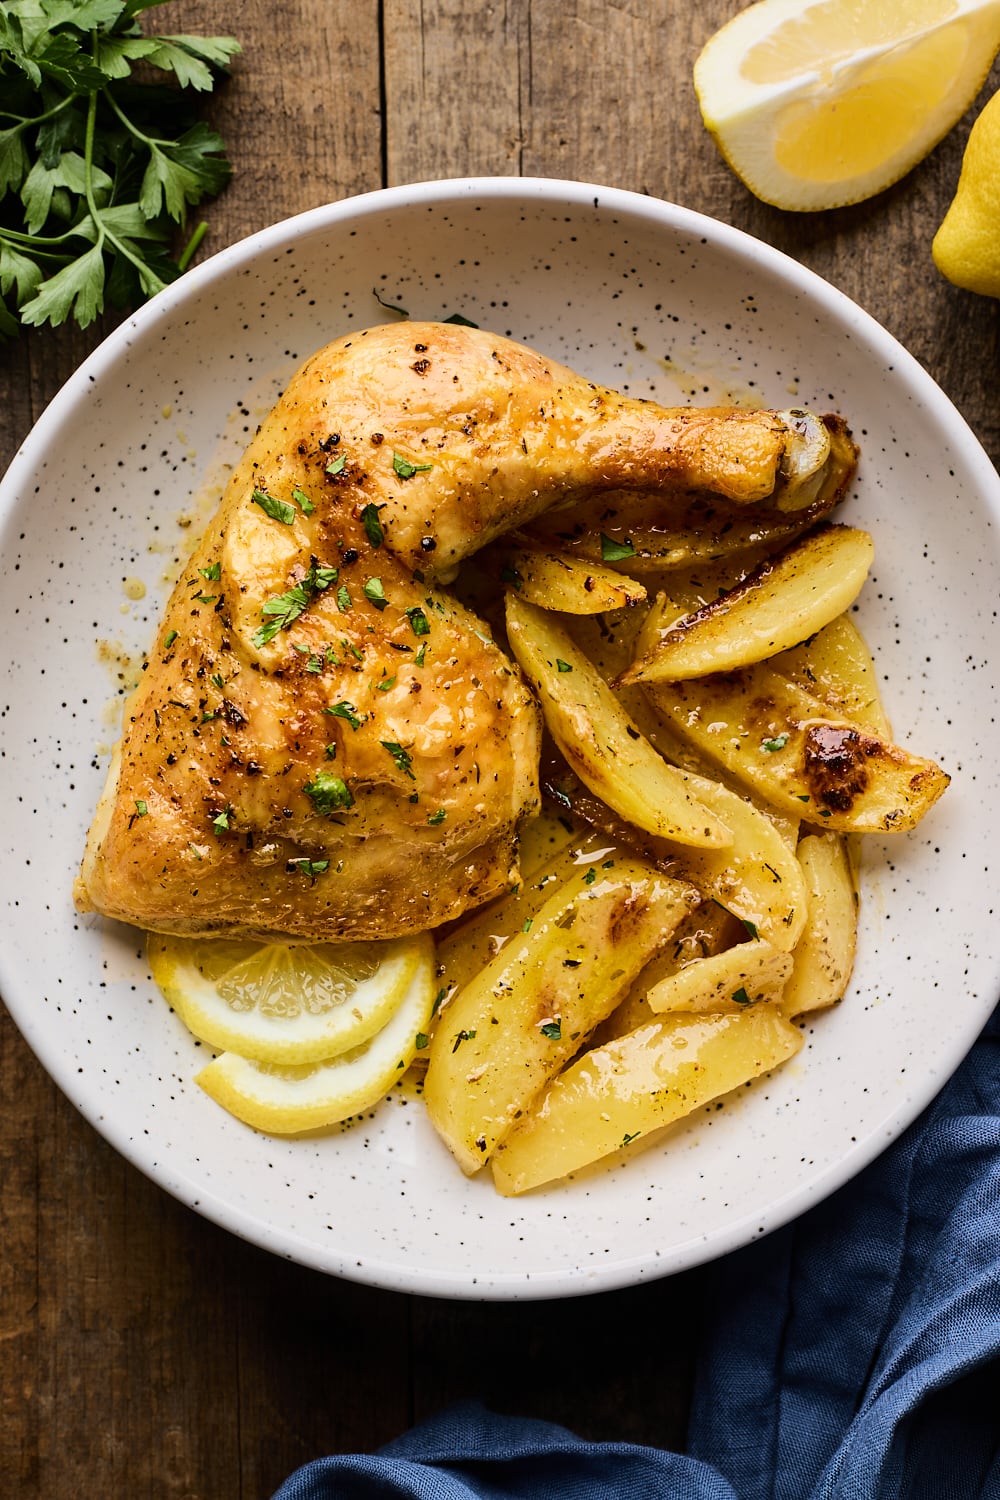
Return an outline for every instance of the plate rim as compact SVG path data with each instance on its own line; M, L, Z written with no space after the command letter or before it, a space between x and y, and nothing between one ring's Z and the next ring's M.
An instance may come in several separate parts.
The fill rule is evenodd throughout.
M309 234L331 231L341 222L424 206L438 209L479 197L526 201L526 206L587 208L655 222L668 233L689 235L777 276L849 328L871 353L887 361L917 399L947 419L975 478L978 493L1000 524L1000 477L981 443L950 397L907 349L868 312L819 274L748 232L677 203L627 190L567 179L477 176L438 179L377 189L324 204L273 223L211 255L126 318L78 365L46 406L18 448L0 482L0 535L5 535L23 482L35 474L49 437L87 396L98 375L187 301L221 279ZM646 1254L604 1267L474 1274L402 1266L371 1257L349 1265L341 1254L325 1256L317 1243L247 1212L205 1185L151 1157L115 1118L108 1118L77 1097L69 1062L47 1046L45 1028L34 1025L30 1000L18 996L20 985L0 947L0 994L10 1017L43 1068L83 1117L122 1157L183 1204L239 1238L318 1271L392 1291L475 1300L524 1300L585 1295L678 1273L727 1254L775 1230L834 1193L880 1155L936 1097L972 1047L995 1006L1000 982L1000 958L995 959L992 991L973 1035L971 1023L879 1130L825 1167L809 1185L792 1188L762 1213L745 1213L711 1234L697 1233L653 1263Z

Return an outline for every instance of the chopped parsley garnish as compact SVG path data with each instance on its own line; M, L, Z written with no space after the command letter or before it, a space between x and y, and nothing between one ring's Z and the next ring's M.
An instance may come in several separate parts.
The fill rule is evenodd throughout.
M309 516L313 514L316 508L313 503L305 492L299 488L294 488L292 492L293 498L304 515Z
M380 741L381 745L391 756L396 766L412 779L416 779L411 768L412 757L398 742Z
M425 641L421 646L419 651L414 659L414 664L419 667L422 667L425 663L425 657L427 648L427 644Z
M343 779L326 769L319 769L312 780L304 785L304 791L311 800L317 812L321 815L327 815L338 809L351 807L355 800Z
M626 1132L622 1141L622 1147L626 1147L633 1141L638 1138L642 1131L635 1131L637 1132L630 1133Z
M196 601L206 605L216 603L219 596L213 595L198 594L193 597Z
M473 328L477 328L481 326L459 313L454 313L445 318L444 323Z
M148 813L148 807L147 802L143 799L136 799L135 804L136 812L139 817L145 817Z
M442 823L445 819L447 814L445 808L440 808L435 812L428 815L427 822L432 825L437 825Z
M361 521L369 541L374 548L379 548L384 540L384 532L379 519L379 511L382 507L373 503L368 503L363 508L360 515Z
M561 1040L561 1018L556 1018L555 1020L543 1023L540 1027L542 1035L551 1040Z
M347 613L351 608L352 602L347 586L342 584L337 590L336 599L338 608L341 613Z
M212 826L217 834L231 830L235 816L233 808L228 804L225 809L216 815L212 820Z
M427 1034L423 1032L417 1032L415 1035L415 1046L417 1050L424 1050L429 1044L429 1038Z
M326 466L326 473L331 476L334 477L342 473L346 465L347 457L345 453L341 453Z
M596 881L596 871L592 869L588 869L584 876L584 884L591 885Z
M393 676L385 678L376 685L376 691L383 692L389 692L396 684L398 676L394 675Z
M344 699L335 704L325 707L323 712L327 714L345 719L351 726L356 731L364 720L364 716L359 716L355 706Z
M265 620L252 637L254 647L260 648L272 640L281 630L289 627L306 609L314 596L337 581L338 569L328 566L313 565L303 579L286 592L264 602L261 607L261 613Z
M222 691L224 687L224 679L220 673L213 673L210 679L213 686Z
M167 633L164 639L164 648L169 649L178 638L178 633L174 628Z
M751 1003L750 998L745 988L741 986L732 995L732 1000L739 1005L746 1005Z
M789 736L786 732L775 737L766 739L762 741L762 748L764 752L773 753L779 751L787 745Z
M400 479L407 480L411 478L417 473L431 470L434 466L430 463L420 464L414 464L398 452L394 450L392 459L394 472Z
M363 591L365 596L374 607L381 611L387 607L388 602L381 579L377 577L371 577L363 584Z
M556 665L558 673L567 673L572 672L573 668L572 665L557 657L556 660Z
M329 860L310 860L306 858L298 858L290 861L287 868L301 874L312 877L327 871L329 867Z
M218 581L221 576L221 564L218 560L207 566L198 570L202 577L209 581Z
M749 920L740 918L742 924L751 938L755 940L759 939L759 932L756 924Z
M429 634L430 626L424 611L420 606L414 606L406 610L406 614L409 620L414 634L419 637Z
M453 1053L457 1051L462 1042L476 1038L476 1029L469 1030L463 1029L456 1034L453 1047Z
M252 502L256 504L271 518L279 521L286 525L293 525L296 518L296 508L287 502L279 500L259 488L255 488L252 494Z
M601 532L600 541L602 559L606 562L620 561L634 556L634 544L628 539L622 542L617 542Z

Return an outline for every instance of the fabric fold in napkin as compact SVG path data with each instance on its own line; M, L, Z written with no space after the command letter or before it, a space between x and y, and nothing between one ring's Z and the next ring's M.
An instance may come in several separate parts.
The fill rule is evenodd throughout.
M625 1443L584 1441L561 1427L527 1417L499 1416L472 1402L453 1407L373 1454L320 1458L291 1474L272 1500L529 1500L807 1500L1000 1500L1000 1010L958 1071L914 1125L850 1184L790 1225L707 1269L707 1305L719 1311L703 1337L686 1455Z

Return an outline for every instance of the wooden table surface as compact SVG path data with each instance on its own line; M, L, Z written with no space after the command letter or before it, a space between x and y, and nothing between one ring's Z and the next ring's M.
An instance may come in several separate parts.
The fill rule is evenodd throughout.
M697 1338L700 1272L587 1299L525 1305L453 1303L373 1290L296 1267L244 1244L181 1206L117 1156L57 1091L0 1009L0 1490L17 1500L163 1496L266 1500L291 1469L322 1453L370 1450L454 1398L476 1395L495 1407L563 1421L585 1435L682 1446ZM1000 460L1000 406L995 397L1000 303L961 292L940 279L929 256L931 238L952 196L973 111L906 181L862 206L818 215L786 215L758 203L726 169L701 124L691 82L692 61L707 36L739 7L738 0L322 0L175 1L150 17L157 30L237 33L245 50L206 111L226 138L235 169L232 185L207 211L210 251L298 211L384 185L479 174L574 178L664 197L743 228L803 261L866 308L910 349L954 401L995 461ZM35 331L0 350L1 468L63 381L112 325L87 330Z

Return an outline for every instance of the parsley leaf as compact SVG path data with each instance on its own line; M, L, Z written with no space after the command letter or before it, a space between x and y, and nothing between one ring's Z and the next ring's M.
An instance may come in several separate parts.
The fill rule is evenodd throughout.
M324 708L323 712L330 715L343 718L351 725L352 729L357 730L364 720L364 716L359 716L354 706L345 699L335 704Z
M381 745L391 756L397 767L401 770L411 779L416 780L411 768L412 757L398 742L380 741Z
M417 473L431 470L434 466L430 463L420 464L415 464L405 458L405 456L394 450L392 458L393 468L396 474L400 479L407 480L411 478Z
M363 584L363 592L365 596L374 607L380 611L386 608L389 602L385 594L383 585L380 578L372 577Z
M297 514L295 506L287 502L279 500L259 488L255 488L251 498L253 503L257 505L271 518L279 521L286 525L293 525Z
M362 509L360 517L369 541L374 548L379 548L384 540L384 532L379 519L379 510L383 507L374 503L368 503Z
M286 592L265 601L261 606L261 614L264 621L252 637L253 645L259 649L268 643L282 630L288 628L306 609L314 596L336 583L339 569L314 563L303 579Z
M327 815L337 809L353 807L354 798L343 779L326 769L319 769L311 781L305 784L304 791L311 800L317 812L321 815Z
M620 561L634 556L634 544L628 539L622 542L618 542L601 533L600 540L602 560L606 562Z

